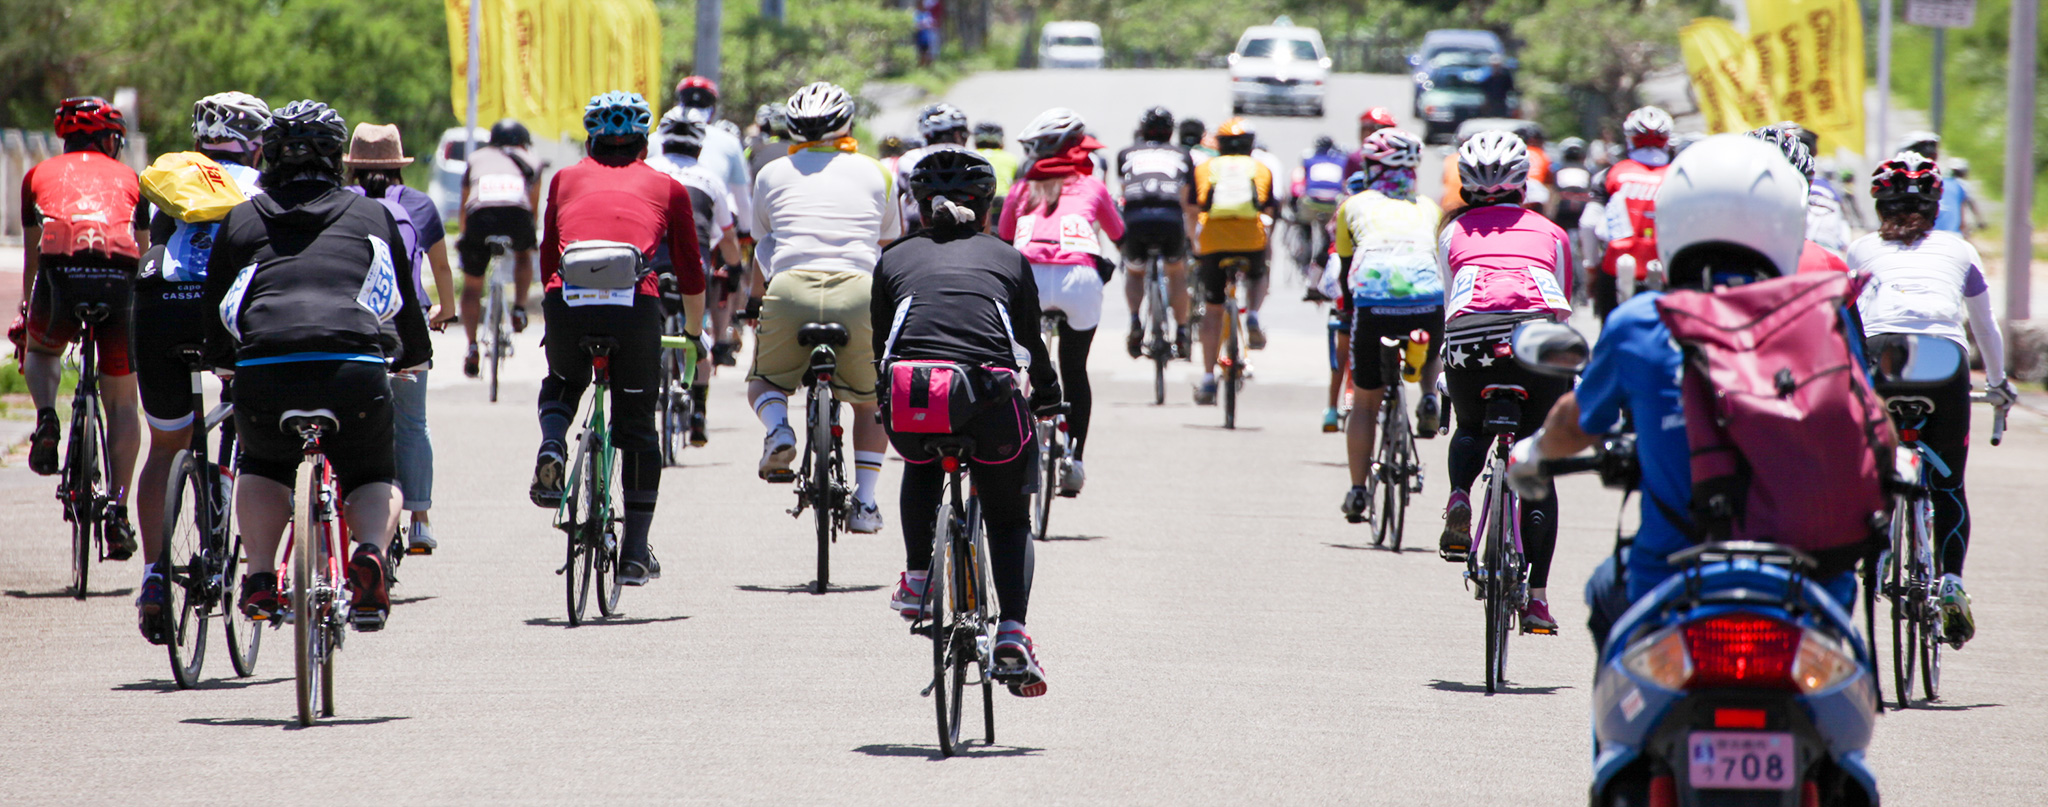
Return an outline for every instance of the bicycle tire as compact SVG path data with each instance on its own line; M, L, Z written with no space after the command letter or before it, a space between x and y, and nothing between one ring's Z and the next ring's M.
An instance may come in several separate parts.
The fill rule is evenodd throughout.
M1240 322L1233 296L1226 298L1226 304L1231 308L1224 321L1223 371L1220 375L1219 383L1224 413L1224 428L1234 430L1236 426L1236 415L1238 379L1241 373L1241 351L1239 345Z
M661 462L664 467L674 467L679 464L680 447L678 443L678 429L675 396L673 385L674 361L670 350L664 349L659 364L658 393L659 428L660 432L659 447ZM687 429L686 423L680 428Z
M1172 348L1165 333L1167 324L1173 321L1166 286L1166 278L1162 259L1155 255L1151 260L1149 269L1152 279L1148 286L1148 298L1151 305L1152 321L1148 331L1149 343L1153 354L1155 405L1164 405L1166 397L1166 372L1172 357Z
M1419 469L1417 462L1412 432L1405 408L1405 396L1396 396L1396 446L1399 460L1397 482L1388 492L1390 499L1397 502L1392 519L1392 550L1397 554L1402 551L1405 528L1405 515L1411 498L1415 491L1413 482Z
M99 441L97 437L96 396L91 394L89 384L81 382L76 389L72 427L68 451L73 461L65 474L72 520L73 597L82 602L87 596L97 539L102 540L100 497L96 484ZM81 371L81 380L95 370L88 358Z
M320 675L319 639L318 634L321 616L316 613L317 603L315 588L321 575L315 572L321 561L317 547L322 541L317 524L318 473L316 462L299 463L293 488L295 495L292 535L291 572L292 585L290 599L294 628L295 680L298 720L301 726L311 726L321 708L319 688L315 679Z
M235 603L242 548L240 535L230 531L223 534L235 536L227 546L222 573L223 582L220 603L223 615L223 625L230 661L237 677L248 677L254 674L263 632L258 624L240 613Z
M1039 477L1037 490L1033 495L1033 538L1041 542L1050 539L1049 526L1050 510L1057 496L1058 476L1058 466L1062 456L1062 447L1059 442L1058 418L1038 422L1037 428L1041 435L1035 446L1039 456Z
M618 574L621 569L621 543L615 527L620 521L613 515L621 512L613 498L613 474L616 452L607 445L604 450L607 455L599 473L594 475L598 484L594 491L593 501L601 501L603 506L595 511L593 535L598 541L586 550L594 556L589 562L594 567L600 616L615 617L619 612L619 604L623 586Z
M1509 582L1506 575L1505 497L1494 498L1493 481L1490 477L1484 555L1486 607L1486 666L1485 685L1488 694L1496 694L1504 685L1505 657L1509 631Z
M1923 570L1922 578L1926 583L1922 618L1919 622L1919 646L1920 676L1923 694L1928 702L1939 698L1940 659L1942 654L1941 616L1938 595L1938 586L1942 576L1939 556L1935 553L1931 539L1933 532L1933 515L1931 502L1920 502L1920 516L1916 522L1919 526L1923 544L1927 549L1927 563L1919 564Z
M505 312L502 285L494 277L490 284L489 303L489 311L487 317L490 337L489 354L489 401L493 403L498 402L500 381L500 364L505 351ZM491 269L495 272L501 268L497 265L503 261L493 260Z
M172 631L166 646L174 682L180 690L195 687L202 673L206 647L206 629L213 610L209 589L212 584L211 564L204 550L206 531L205 495L189 449L174 455L165 492L162 533L164 543L158 558L167 590Z
M822 595L830 590L830 548L835 539L834 524L840 502L833 472L834 462L832 423L836 418L836 404L828 383L821 379L814 384L810 395L811 429L809 449L813 452L808 492L811 496L817 545L816 572L813 593Z
M571 487L564 495L566 513L561 522L565 531L566 555L564 568L567 622L570 627L577 627L582 623L587 604L590 585L589 543L587 530L596 517L588 477L591 454L589 446L592 431L587 427L579 437L579 446L575 466L569 478ZM579 560L583 560L582 569L577 568Z
M995 595L986 531L977 494L968 499L966 523L970 538L969 545L977 588L975 603L974 663L977 664L982 691L985 742L992 745L995 741L993 702L993 666L992 651L995 638L993 627L996 623L991 604Z
M931 614L928 630L933 646L933 675L930 690L934 702L939 752L942 758L953 756L958 746L958 708L950 708L947 678L953 665L956 648L953 635L957 625L957 599L952 578L953 548L952 532L957 522L949 502L939 508L933 555L928 572L925 609Z
M1902 710L1910 707L1914 672L1914 656L1918 646L1915 609L1911 587L1910 557L1914 554L1912 516L1912 502L1902 500L1895 505L1892 523L1893 548L1887 570L1888 584L1885 588L1891 602L1894 686L1894 694L1897 708Z

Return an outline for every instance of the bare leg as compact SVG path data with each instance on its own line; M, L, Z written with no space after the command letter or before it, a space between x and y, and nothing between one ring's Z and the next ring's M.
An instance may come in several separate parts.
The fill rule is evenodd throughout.
M1142 307L1146 289L1147 273L1142 263L1133 263L1126 266L1124 288L1127 306L1133 317L1139 316L1142 312Z
M386 482L364 484L348 495L344 503L343 512L351 536L360 544L381 552L396 533L403 502L402 494L397 486Z
M1190 297L1187 280L1188 265L1184 259L1166 262L1166 271L1168 282L1170 305L1179 324L1184 325L1189 321L1190 309Z
M1331 375L1328 393L1327 408L1334 410L1339 406L1342 388L1348 374L1350 336L1346 333L1340 332L1335 336L1337 352L1335 366L1331 368Z
M888 449L887 433L877 418L878 403L871 402L850 404L854 414L853 439L855 451L882 452Z
M1371 456L1375 446L1377 418L1385 390L1381 389L1367 390L1354 387L1354 408L1347 425L1348 468L1350 472L1351 483L1354 487L1364 485L1371 463Z
M476 348L479 328L482 315L481 299L484 282L483 278L464 274L459 304L460 318L470 346Z
M144 558L147 563L154 564L160 552L161 545L168 537L162 529L166 504L166 489L173 462L178 452L189 448L192 429L188 427L173 431L164 431L151 427L149 448L137 483L135 517L135 524L141 535Z
M24 356L23 370L33 405L39 410L54 407L62 369L60 352L48 352L32 348Z
M1203 348L1205 373L1213 375L1218 361L1225 308L1223 304L1206 304L1205 316L1200 329L1200 340Z
M514 273L513 305L523 309L528 304L529 290L534 274L535 250L523 250L515 252Z
M292 494L289 486L245 472L236 478L234 505L236 509L237 524L244 540L249 574L275 573L277 569L276 554L284 531L292 516Z
M110 451L108 459L111 497L116 505L125 505L133 482L136 463L140 449L142 428L136 375L132 374L117 376L102 375L99 382Z

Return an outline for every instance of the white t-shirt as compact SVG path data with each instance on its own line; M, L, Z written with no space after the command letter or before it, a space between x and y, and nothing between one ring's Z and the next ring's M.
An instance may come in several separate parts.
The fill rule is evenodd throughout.
M1971 318L1967 298L1981 297L1988 291L1979 254L1972 244L1950 232L1934 231L1912 244L1884 241L1876 232L1863 236L1850 245L1845 259L1851 270L1870 274L1857 303L1866 334L1925 334L1945 337L1967 346L1965 327Z
M871 273L879 260L881 243L901 237L901 220L893 173L877 159L853 152L842 152L825 145L802 150L764 165L755 179L754 230L757 241L756 256L768 277L792 268Z
M733 211L736 218L743 225L752 220L751 169L745 154L745 146L737 136L707 123L704 127L703 141L699 159L711 173L722 178L730 191ZM652 147L657 151L659 147L656 142Z
M725 180L715 174L698 159L679 154L649 155L647 161L650 166L675 179L686 187L701 191L711 200L710 223L714 237L700 246L708 252L716 247L717 235L732 228L735 223L732 196ZM700 227L700 237L705 229Z

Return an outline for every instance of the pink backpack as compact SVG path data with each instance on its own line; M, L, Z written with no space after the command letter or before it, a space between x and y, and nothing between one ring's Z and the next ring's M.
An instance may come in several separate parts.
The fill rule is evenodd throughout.
M1782 544L1816 555L1826 573L1849 568L1883 538L1883 518L1888 508L1885 469L1889 469L1898 438L1860 359L1860 338L1843 312L1854 302L1865 278L1834 273L1794 275L1715 292L1678 291L1657 300L1660 316L1685 354L1682 400L1690 448L1693 497L1689 522L1701 540L1753 540Z

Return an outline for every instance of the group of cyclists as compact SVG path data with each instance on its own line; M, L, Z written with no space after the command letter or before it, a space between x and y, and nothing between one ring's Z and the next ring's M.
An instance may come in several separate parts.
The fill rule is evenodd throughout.
M431 554L432 450L424 413L430 330L459 319L469 334L464 373L478 374L479 287L497 239L509 239L515 285L511 325L523 332L536 267L546 334L531 501L551 509L563 499L569 427L594 374L586 338L610 338L611 426L624 500L619 581L641 586L662 573L650 541L663 464L655 422L664 334L702 345L690 441L701 444L710 369L737 363L742 320L755 323L747 398L764 431L759 478L787 483L799 448L788 405L810 368L807 325L844 328L833 392L853 409L854 485L845 524L857 534L883 531L880 477L890 446L907 461L898 503L906 565L888 605L908 620L925 616L933 523L945 478L929 445L890 410L919 405L933 365L960 384L946 429L973 438L967 460L982 503L1002 619L992 653L1015 695L1043 695L1046 677L1025 624L1033 569L1028 498L1039 482L1034 417L1064 410L1074 448L1056 478L1061 496L1082 492L1094 396L1086 368L1113 270L1159 258L1168 282L1173 353L1184 360L1203 347L1193 400L1214 404L1227 285L1246 286L1248 347L1266 346L1259 315L1279 221L1306 222L1311 294L1336 303L1346 343L1324 426L1338 431L1338 385L1349 385L1354 413L1345 425L1350 484L1340 509L1353 522L1372 518L1367 482L1386 379L1382 340L1409 340L1420 348L1415 437L1430 438L1453 416L1441 556L1461 563L1474 548L1472 488L1486 461L1488 396L1510 386L1522 395L1513 470L1529 573L1523 626L1555 634L1547 589L1560 506L1537 458L1570 456L1618 427L1637 431L1644 490L1641 535L1589 585L1596 631L1672 571L1662 558L1694 538L1679 518L1691 494L1685 424L1677 404L1681 355L1654 309L1665 289L1708 289L1807 271L1857 271L1869 277L1857 306L1864 335L1920 334L1979 344L1994 401L2013 399L1978 253L1960 236L1960 198L1937 162L1938 137L1915 135L1869 179L1880 229L1849 241L1854 198L1814 172L1814 134L1790 122L1690 146L1691 173L1674 174L1673 118L1652 106L1626 116L1622 154L1600 166L1584 140L1559 142L1555 159L1515 131L1480 131L1457 146L1446 199L1417 192L1424 143L1381 108L1362 116L1355 150L1322 138L1293 172L1261 145L1253 122L1235 117L1214 128L1152 106L1113 160L1076 111L1050 108L1018 132L1019 162L998 125L939 102L918 112L918 142L863 155L852 94L821 81L757 111L751 139L720 119L715 82L686 77L664 115L635 92L604 92L585 105L586 156L546 180L525 127L502 120L466 161L455 250L466 281L457 302L439 213L398 175L407 158L395 127L347 123L323 102L302 99L276 109L240 91L200 98L192 113L193 149L220 166L247 199L218 221L184 221L144 200L135 172L119 163L127 122L104 98L66 99L55 117L66 150L24 178L27 272L14 338L38 413L29 465L54 474L62 435L54 407L62 351L80 330L79 303L104 303L113 314L95 327L110 443L109 558L145 557L137 608L143 634L165 641L168 599L160 567L165 468L194 428L184 345L199 344L233 402L241 454L233 505L250 555L239 606L252 619L276 619L282 606L275 553L287 523L300 443L279 428L289 413L329 409L342 425L327 440L355 549L347 565L358 628L381 628L389 610L389 543L409 511L411 550ZM1961 576L1970 528L1964 492L1970 376L1959 370L1921 436L1946 464L1935 484L1948 635L1967 639L1975 630ZM1518 365L1509 342L1522 322L1568 319L1582 295L1605 324L1580 382ZM1145 276L1126 269L1130 356L1140 356ZM132 519L128 493L141 443L137 403L151 432ZM1056 356L1040 333L1041 315L1058 314Z

